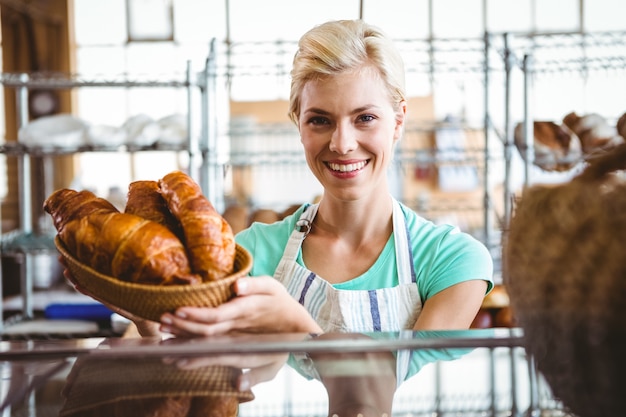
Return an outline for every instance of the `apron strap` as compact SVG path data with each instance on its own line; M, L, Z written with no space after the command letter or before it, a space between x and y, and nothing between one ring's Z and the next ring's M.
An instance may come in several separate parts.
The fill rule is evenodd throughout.
M395 251L398 274L399 284L416 283L416 275L413 260L413 255L410 236L402 208L397 200L393 198L393 224Z
M317 212L318 204L311 204L306 206L288 240L285 250L274 275L278 275L282 276L284 269L289 262L295 262L301 246L302 242L306 237L310 230L314 218Z
M402 209L398 201L393 198L393 214L392 219L393 223L395 252L398 271L399 284L416 283L416 275L413 260L413 255L408 227L406 223ZM277 268L276 272L281 274L287 262L295 262L303 240L310 230L314 218L317 212L318 204L312 204L306 206L289 238L282 258Z
M403 211L398 201L394 198L393 203L393 220L394 240L399 284L407 284L416 283L416 276L413 259L413 254L408 226L407 226ZM411 354L411 350L401 350L397 352L396 363L396 386L399 387L404 381L409 372ZM411 331L403 331L399 333L401 338L411 337Z

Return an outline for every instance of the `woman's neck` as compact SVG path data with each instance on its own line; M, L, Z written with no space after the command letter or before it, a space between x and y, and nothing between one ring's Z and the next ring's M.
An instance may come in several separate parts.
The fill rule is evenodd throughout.
M351 240L362 241L374 236L389 236L392 230L393 199L389 194L387 197L379 197L355 201L340 201L331 197L324 197L320 202L317 214L313 223L314 233L342 236Z

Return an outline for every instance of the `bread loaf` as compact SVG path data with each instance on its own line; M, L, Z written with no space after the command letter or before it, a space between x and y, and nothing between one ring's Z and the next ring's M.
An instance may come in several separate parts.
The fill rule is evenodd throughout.
M113 276L124 281L164 285L200 283L200 278L192 274L185 249L181 241L165 226L132 214L121 213L103 199L96 197L91 192L62 189L51 194L44 203L44 210L52 216L59 237L70 253L74 254L77 259L104 274Z
M146 180L141 180L130 183L124 213L134 214L143 218L154 221L165 226L169 229L178 237L183 241L184 235L180 223L172 214L169 209L165 200L161 194L158 181Z
M232 274L235 254L235 244L233 232L227 221L217 212L211 203L203 194L198 184L186 174L180 171L174 171L164 176L159 182L160 191L165 200L170 211L181 224L184 235L184 242L189 258L192 270L202 276L203 281L214 281Z
M61 233L66 223L76 219L80 219L90 214L99 212L103 213L118 212L117 208L111 203L105 199L97 197L95 194L87 190L78 192L70 189L61 189L52 193L44 202L44 210L51 215L54 227Z

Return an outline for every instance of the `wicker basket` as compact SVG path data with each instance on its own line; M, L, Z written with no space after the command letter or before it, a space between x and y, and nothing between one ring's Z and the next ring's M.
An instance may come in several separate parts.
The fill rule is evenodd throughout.
M233 274L216 281L192 285L175 285L163 286L132 283L120 280L114 277L104 275L79 261L68 252L58 235L55 239L55 245L66 261L67 266L77 283L89 293L103 302L117 306L137 316L154 321L158 321L163 313L173 311L182 306L214 307L223 303L234 296L232 285L237 279L248 274L252 266L252 255L241 246L236 245L236 250Z
M162 415L175 416L178 409L188 409L193 401L202 401L205 406L211 400L211 405L216 408L226 405L230 408L240 403L251 401L255 398L251 390L240 391L236 388L238 379L243 372L239 369L228 366L216 365L191 369L181 369L173 365L164 364L162 358L142 359L121 357L112 359L81 357L74 364L68 376L68 381L63 390L64 404L59 414L61 417L80 416L131 415L135 416L148 415Z
M554 186L535 186L525 190L517 206L503 247L504 279L517 322L524 329L526 350L536 358L538 368L545 377L556 396L575 414L586 417L623 415L626 405L623 384L626 373L626 245L626 177L622 171L626 166L626 144L602 156L593 159L581 174L568 183Z

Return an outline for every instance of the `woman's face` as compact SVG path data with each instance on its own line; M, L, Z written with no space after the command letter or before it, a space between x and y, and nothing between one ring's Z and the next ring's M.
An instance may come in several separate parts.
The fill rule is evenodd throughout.
M387 179L386 170L392 158L394 142L400 138L406 107L404 101L398 109L394 109L387 89L383 81L373 68L366 67L359 71L340 74L321 80L314 80L306 83L301 94L301 112L298 119L299 130L308 165L325 189L325 195L330 194L341 200L354 200L387 190Z

